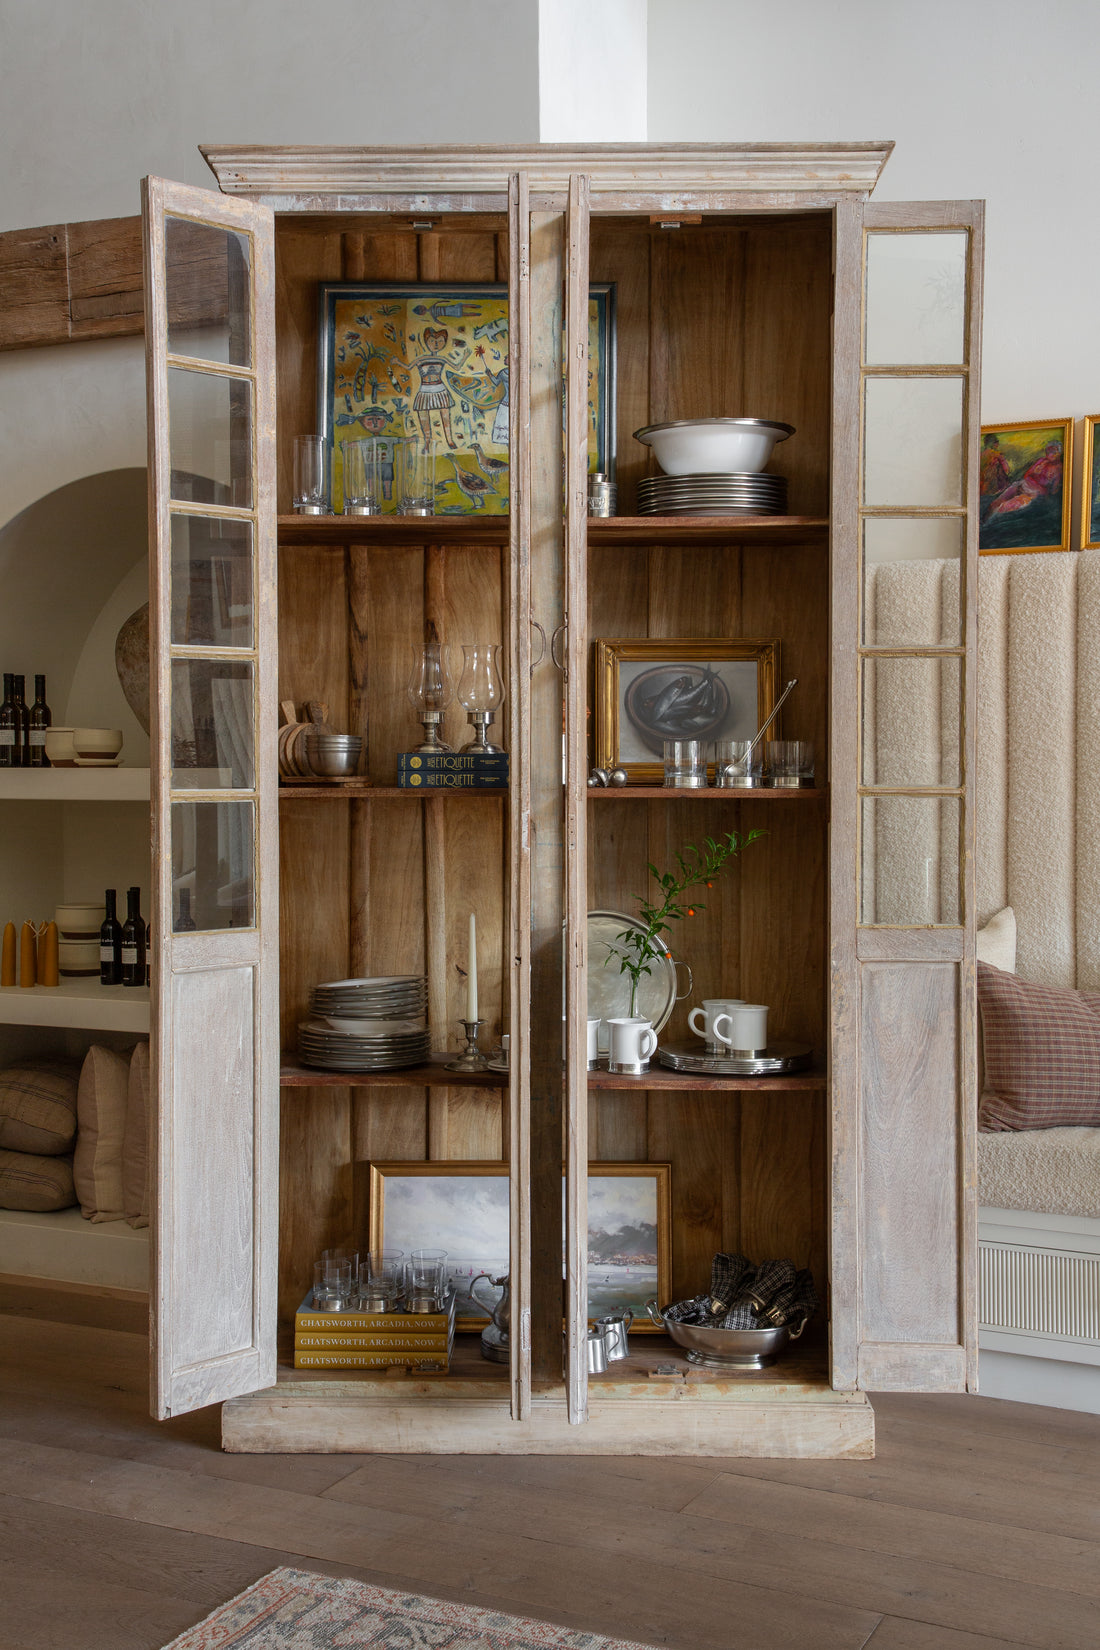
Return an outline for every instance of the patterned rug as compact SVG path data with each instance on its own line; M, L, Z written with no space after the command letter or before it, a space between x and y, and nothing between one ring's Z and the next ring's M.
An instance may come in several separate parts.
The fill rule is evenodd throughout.
M195 1627L173 1640L163 1650L354 1650L369 1646L374 1650L653 1650L650 1646L554 1626L549 1623L392 1590L347 1579L337 1579L281 1567L268 1574Z

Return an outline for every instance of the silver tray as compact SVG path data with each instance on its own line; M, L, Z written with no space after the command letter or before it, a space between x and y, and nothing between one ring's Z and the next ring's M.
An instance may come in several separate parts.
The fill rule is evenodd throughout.
M589 1017L604 1019L629 1015L631 981L629 974L619 972L617 957L606 963L617 934L627 929L644 930L645 925L630 915L606 911L590 911L587 915L588 947L588 988L587 1011ZM638 997L638 1014L651 1022L658 1034L670 1017L677 998L676 962L668 956L651 961L651 973L641 978Z
M673 1070L720 1075L763 1076L803 1070L811 1064L813 1053L812 1046L793 1043L778 1042L769 1044L763 1054L754 1057L708 1054L699 1042L690 1043L659 1045L657 1052L659 1063Z

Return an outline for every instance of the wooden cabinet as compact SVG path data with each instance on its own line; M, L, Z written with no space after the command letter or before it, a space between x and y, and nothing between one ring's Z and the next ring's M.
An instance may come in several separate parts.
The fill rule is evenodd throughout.
M972 677L980 210L973 202L877 207L866 202L889 146L766 147L207 152L224 195L148 185L161 766L154 788L166 908L180 807L243 808L254 901L242 926L181 935L155 915L161 950L154 1032L159 1050L158 1413L222 1399L227 1449L867 1455L874 1428L864 1389L974 1385ZM306 519L289 513L292 437L316 426L317 289L335 280L508 281L511 407L509 516ZM276 1358L276 1315L285 1327L322 1247L365 1230L361 1166L370 1160L497 1160L509 1165L514 1342L509 1370L464 1352L447 1378L299 1377ZM587 1167L588 1161L671 1163L674 1299L703 1287L716 1249L787 1255L812 1268L827 1306L802 1348L759 1378L660 1373L662 1342L640 1338L622 1373L587 1378ZM783 679L799 678L786 725L819 753L813 790L754 794L590 790L593 640L606 636L778 638ZM771 1006L773 1028L816 1048L814 1069L784 1078L717 1080L657 1069L645 1080L586 1071L587 911L628 910L647 873L689 839L758 827L768 833L718 885L678 946L702 994L748 995ZM456 1046L465 921L473 908L483 940L482 1013L512 1040L512 1074L480 1083L422 1069L356 1082L304 1069L288 1054L314 982L351 973L426 973L435 1048ZM508 795L410 795L394 788L397 755L417 731L403 688L426 620L448 641L500 640L507 650ZM634 514L648 455L631 432L659 419L744 413L786 420L798 430L774 466L790 478L790 517L661 519ZM250 533L254 627L248 646L218 649L172 635L172 534L188 515ZM247 686L256 769L206 793L177 791L168 759L180 669L227 657ZM310 695L368 736L370 786L276 794L274 703ZM618 317L618 518L586 518L588 283L614 282ZM165 221L232 233L237 252L210 261L239 333L220 362L175 345ZM173 374L216 379L239 468L215 497L173 499L168 382ZM953 555L959 608L934 644L915 642L873 600L881 560ZM904 725L892 730L898 671L935 676L944 751L907 768ZM903 752L894 767L870 759L876 726Z

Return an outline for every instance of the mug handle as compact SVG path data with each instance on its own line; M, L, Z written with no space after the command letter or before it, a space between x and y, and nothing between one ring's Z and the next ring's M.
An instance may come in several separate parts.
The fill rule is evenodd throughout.
M688 1018L688 1022L690 1029L700 1036L705 1036L705 1011L701 1006L697 1006L690 1011ZM696 1024L696 1016L703 1015L704 1025L701 1027Z
M647 1059L656 1052L658 1045L658 1036L651 1026L644 1031L643 1035L647 1040L651 1040L650 1046L644 1050L641 1056L642 1059Z
M719 1013L715 1018L712 1024L712 1033L716 1042L724 1043L728 1047L733 1047L733 1035L726 1035L720 1028L723 1021L727 1027L732 1027L732 1017L727 1013Z
M689 965L681 959L674 959L674 969L683 967L687 974L687 986L684 991L678 992L674 1000L679 1001L683 1000L691 995L693 990L693 976Z

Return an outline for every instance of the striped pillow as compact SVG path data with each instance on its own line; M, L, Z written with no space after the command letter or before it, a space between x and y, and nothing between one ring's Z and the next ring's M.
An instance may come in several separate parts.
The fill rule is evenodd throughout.
M1086 992L1042 986L978 962L978 996L983 1030L985 1077L979 1108L979 1128L991 1131L1042 1129L1063 1126L1100 1126L1100 992Z

